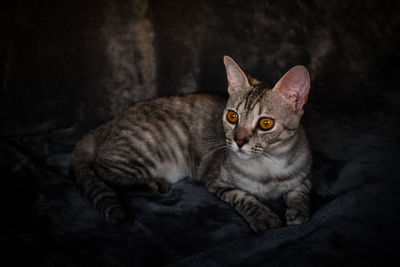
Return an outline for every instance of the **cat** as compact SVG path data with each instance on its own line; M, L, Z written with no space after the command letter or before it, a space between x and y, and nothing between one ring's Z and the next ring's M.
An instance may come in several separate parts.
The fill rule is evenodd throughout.
M306 223L310 216L309 194L312 186L310 169L313 161L305 133L300 123L310 86L310 75L304 66L296 66L289 70L272 88L245 73L231 57L223 56L228 82L229 98L227 102L219 96L210 94L194 94L166 97L137 103L97 129L92 131L77 143L71 157L71 166L75 173L77 185L83 194L91 200L96 208L110 221L119 222L125 218L125 212L110 185L145 185L155 192L167 192L171 184L188 177L201 181L212 194L231 205L247 222L252 230L259 233L282 225L281 219L268 207L259 200L283 196L287 207L285 213L286 225L294 225Z

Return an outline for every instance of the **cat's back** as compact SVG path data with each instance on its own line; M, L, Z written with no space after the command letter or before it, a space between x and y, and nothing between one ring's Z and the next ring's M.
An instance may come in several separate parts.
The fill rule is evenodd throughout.
M199 137L205 127L214 132L217 128L221 128L221 116L226 103L224 99L218 95L202 93L197 94L191 94L163 97L137 103L130 107L121 114L115 118L113 123L120 128L136 126L142 129L146 129L151 128L158 132L160 131L164 133L168 132L180 135L194 134Z
M214 94L200 93L192 94L181 95L162 97L137 103L129 107L123 114L123 116L145 117L145 118L154 112L158 114L160 111L166 112L165 115L179 115L180 118L190 118L196 115L200 111L206 111L211 115L220 112L224 109L226 103L224 99L220 96Z

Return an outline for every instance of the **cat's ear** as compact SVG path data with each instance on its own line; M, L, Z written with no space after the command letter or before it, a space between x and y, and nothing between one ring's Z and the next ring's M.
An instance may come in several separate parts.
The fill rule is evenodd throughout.
M288 101L293 107L295 111L301 110L303 106L306 102L308 97L310 85L310 76L308 70L303 66L298 65L289 70L276 84L273 90L277 91L283 95L284 99Z
M251 88L249 79L245 73L239 66L232 58L228 56L224 56L224 62L226 70L228 82L228 91L229 95L232 95L238 91L244 90L248 90ZM256 79L252 78L254 81L258 81Z

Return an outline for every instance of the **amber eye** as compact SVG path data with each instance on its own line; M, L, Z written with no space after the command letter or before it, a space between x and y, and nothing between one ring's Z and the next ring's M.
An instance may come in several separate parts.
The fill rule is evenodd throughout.
M235 112L231 110L230 109L227 113L226 118L227 121L232 124L236 124L238 120L238 114Z
M274 121L273 119L264 117L259 120L259 128L262 130L266 131L272 129L272 128L274 125Z

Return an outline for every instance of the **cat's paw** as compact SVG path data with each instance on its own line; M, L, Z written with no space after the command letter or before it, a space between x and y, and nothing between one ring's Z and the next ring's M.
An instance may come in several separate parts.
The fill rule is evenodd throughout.
M282 223L280 219L276 214L271 211L265 211L263 212L257 216L252 217L248 222L250 226L250 227L254 232L258 233L266 231L266 230L281 227Z
M170 186L168 182L163 178L153 178L151 182L148 185L153 192L158 193L164 193L168 192Z
M307 210L302 209L288 208L286 211L285 215L286 219L286 224L289 225L297 225L306 223L309 219L309 211Z

